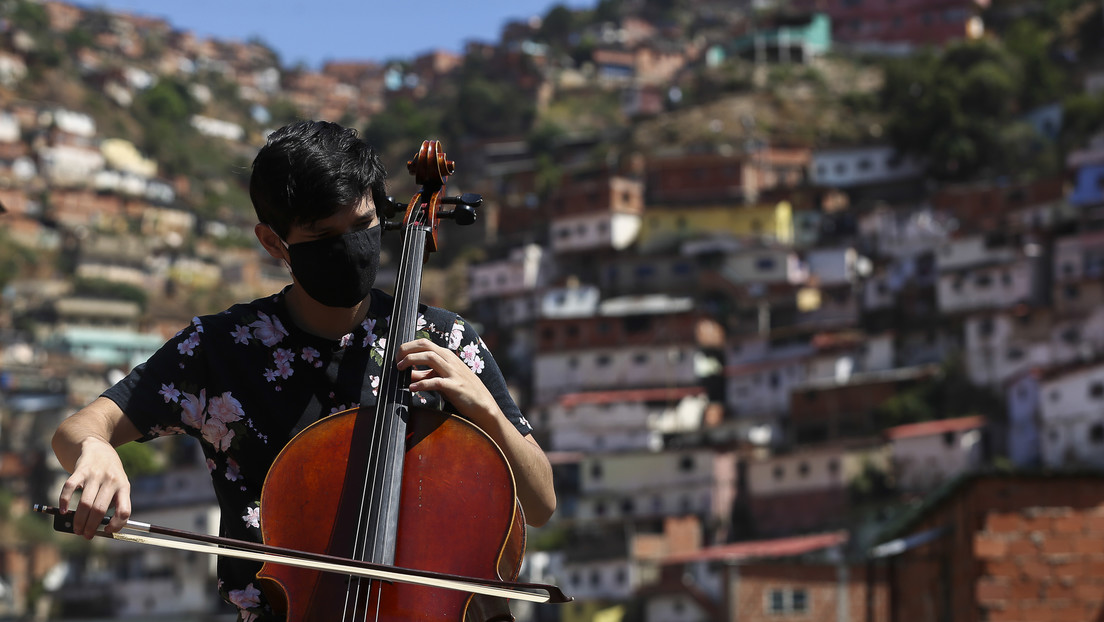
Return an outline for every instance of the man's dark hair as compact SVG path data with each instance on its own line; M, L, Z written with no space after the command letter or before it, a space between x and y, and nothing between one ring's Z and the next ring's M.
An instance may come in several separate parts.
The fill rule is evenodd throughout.
M341 208L356 204L370 195L378 209L383 210L386 199L385 170L373 148L358 135L357 131L327 121L298 121L274 131L253 162L250 183L250 197L259 221L272 227L275 232L285 239L293 225L306 225L331 216Z

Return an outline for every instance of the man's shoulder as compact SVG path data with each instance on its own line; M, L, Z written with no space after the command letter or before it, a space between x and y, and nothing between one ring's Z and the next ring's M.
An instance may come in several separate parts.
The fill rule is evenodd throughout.
M244 324L248 325L258 321L265 322L280 321L278 316L282 314L280 299L283 293L277 293L268 296L245 302L235 304L220 312L197 317L193 322L205 326L234 326Z

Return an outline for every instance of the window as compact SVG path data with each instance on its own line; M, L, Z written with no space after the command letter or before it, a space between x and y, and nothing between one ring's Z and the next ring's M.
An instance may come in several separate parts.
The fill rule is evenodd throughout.
M809 604L809 598L807 592L804 588L777 588L767 591L766 609L768 614L803 614L808 612Z
M1090 441L1096 444L1104 443L1104 424L1096 423L1090 427L1089 433Z
M596 462L591 464L591 475L593 479L601 479L603 474L602 463Z
M776 465L773 470L773 475L774 479L779 480L783 479L785 474L784 467L780 465Z
M760 271L768 271L774 269L775 265L774 258L766 257L757 259L755 263L756 269Z
M768 613L772 613L777 614L785 612L785 605L786 595L783 590L773 589L768 594Z
M623 516L630 516L634 513L635 509L635 505L634 501L630 498L621 501L620 508L621 512Z
M679 463L679 469L684 472L693 471L695 464L694 457L690 455L685 455L680 458Z
M1090 396L1098 399L1104 397L1104 383L1100 382L1095 382L1090 386L1089 391Z
M943 433L943 442L945 446L950 447L954 447L956 439L956 435L954 431L948 431Z
M791 592L791 610L795 613L803 613L807 611L807 592L803 589L796 589Z

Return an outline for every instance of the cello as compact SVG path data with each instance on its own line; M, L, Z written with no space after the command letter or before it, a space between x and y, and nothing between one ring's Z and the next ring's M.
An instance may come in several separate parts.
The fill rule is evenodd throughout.
M470 225L480 199L477 194L445 199L445 180L455 169L437 141L426 141L406 167L421 187L407 205L401 228L403 240L383 370L376 407L361 407L320 419L295 436L276 458L267 475L261 497L261 530L265 544L339 556L382 566L396 566L492 580L516 580L524 550L525 530L513 475L503 453L485 432L461 417L411 404L408 373L395 369L396 347L415 338L422 264L437 247L438 224L443 217ZM411 584L322 573L267 562L257 576L273 607L293 621L463 619L478 607L471 594ZM440 208L447 203L456 206L448 212Z
M426 141L408 168L422 186L407 206L403 225L403 245L380 390L375 407L365 406L320 419L292 438L271 466L261 494L261 529L265 545L235 544L268 557L250 557L265 562L257 578L273 606L291 620L355 620L464 619L479 609L472 593L512 597L510 589L488 592L484 586L507 587L516 578L524 550L524 523L508 461L488 435L463 418L411 404L409 371L400 373L395 366L396 346L413 339L417 327L422 264L437 245L437 224L443 217L471 223L478 196L444 197L444 181L454 170L436 142ZM216 544L216 554L242 557L245 553L223 538L194 538ZM129 523L126 527L158 534L169 530ZM138 539L110 534L113 539ZM441 205L457 206L446 212Z

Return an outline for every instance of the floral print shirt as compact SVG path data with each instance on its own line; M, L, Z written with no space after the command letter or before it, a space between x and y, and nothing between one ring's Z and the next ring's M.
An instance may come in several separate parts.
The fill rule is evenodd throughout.
M304 413L332 414L361 405L362 395L377 395L393 298L374 289L367 318L353 331L335 342L300 331L291 320L285 304L285 292L235 306L219 314L196 318L148 360L103 394L117 403L146 439L182 433L199 439L221 509L221 536L260 542L260 498L263 481L275 457L300 427ZM524 436L533 431L511 397L497 364L473 327L456 314L438 308L422 306L418 318L417 337L426 337L458 354L492 392L506 416ZM218 564L220 594L238 609L240 621L275 620L254 578L261 564L222 557ZM414 394L415 403L448 410L437 394Z

